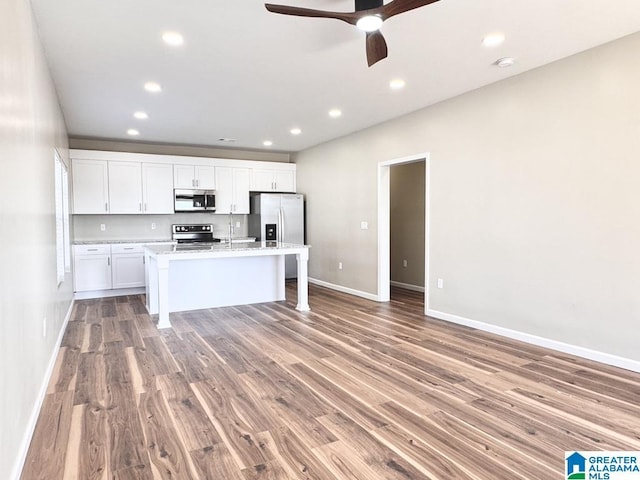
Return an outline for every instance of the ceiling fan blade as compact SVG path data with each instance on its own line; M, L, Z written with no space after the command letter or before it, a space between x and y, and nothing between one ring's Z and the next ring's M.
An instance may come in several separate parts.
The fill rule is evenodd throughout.
M265 4L266 9L271 12L274 13L289 15L307 17L328 18L341 20L350 24L355 25L359 17L356 12L333 12L290 6L270 4Z
M408 11L422 7L439 1L440 0L393 0L393 1L385 5L379 9L381 17L385 20L391 17Z
M366 34L366 50L368 66L370 67L379 61L387 57L388 51L386 42L381 32L379 31L375 31Z

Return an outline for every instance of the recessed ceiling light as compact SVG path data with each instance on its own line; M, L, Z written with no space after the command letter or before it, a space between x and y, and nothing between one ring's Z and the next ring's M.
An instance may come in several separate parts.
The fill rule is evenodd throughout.
M515 63L515 59L511 57L505 57L496 61L495 64L499 67L504 68L513 66Z
M134 129L128 129L127 132L128 135L133 136L137 136L141 133L138 130Z
M389 85L391 89L395 90L399 90L405 87L406 83L403 79L395 79L391 81Z
M162 34L162 39L167 45L174 46L181 46L184 42L184 37L180 33L173 31L167 31Z
M482 39L482 45L489 48L498 46L503 43L505 39L505 35L499 32L495 32L487 35Z
M153 93L158 93L162 91L161 87L158 83L154 82L148 82L144 84L145 91L146 90Z
M290 132L293 135L299 135L303 132L302 131L301 129L296 127L291 129Z
M144 120L149 118L148 114L146 112L140 111L138 111L133 114L134 118L141 120Z
M342 115L342 111L339 109L333 109L329 111L329 116L333 118L337 118L341 116Z
M357 21L356 26L361 30L367 32L372 32L378 30L382 26L383 22L382 18L378 16L374 15L369 15L361 18Z
M268 147L273 145L273 142L269 140L267 140L263 142L263 145Z

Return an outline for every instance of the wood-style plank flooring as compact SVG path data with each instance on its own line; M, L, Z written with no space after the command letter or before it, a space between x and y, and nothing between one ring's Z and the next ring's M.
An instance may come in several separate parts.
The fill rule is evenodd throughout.
M425 317L420 294L394 289L392 303L380 304L313 286L309 289L312 313L295 312L295 285L287 285L290 301L171 314L173 329L157 330L138 296L76 301L21 479L196 479L231 480L294 479L440 479L563 479L564 450L640 450L640 375Z

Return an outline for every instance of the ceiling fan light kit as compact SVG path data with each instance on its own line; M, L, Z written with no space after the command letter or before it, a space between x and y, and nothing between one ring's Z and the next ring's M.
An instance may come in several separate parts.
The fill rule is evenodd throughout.
M357 21L356 26L361 30L365 32L373 32L379 30L383 23L383 20L378 16L372 15L362 17Z
M366 32L366 48L367 60L369 67L388 56L388 52L386 42L382 34L379 30L383 22L396 15L434 3L440 0L394 0L384 5L382 0L355 0L355 12L335 12L290 6L270 4L265 4L265 8L272 13L306 17L337 19L355 26Z

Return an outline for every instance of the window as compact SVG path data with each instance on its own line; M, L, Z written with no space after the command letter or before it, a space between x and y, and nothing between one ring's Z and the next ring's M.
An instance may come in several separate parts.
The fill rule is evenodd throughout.
M65 276L65 272L70 272L71 268L71 262L69 208L68 175L67 169L56 150L54 154L55 167L54 171L55 175L55 200L56 222L56 242L57 264L57 279L58 287L64 280Z

